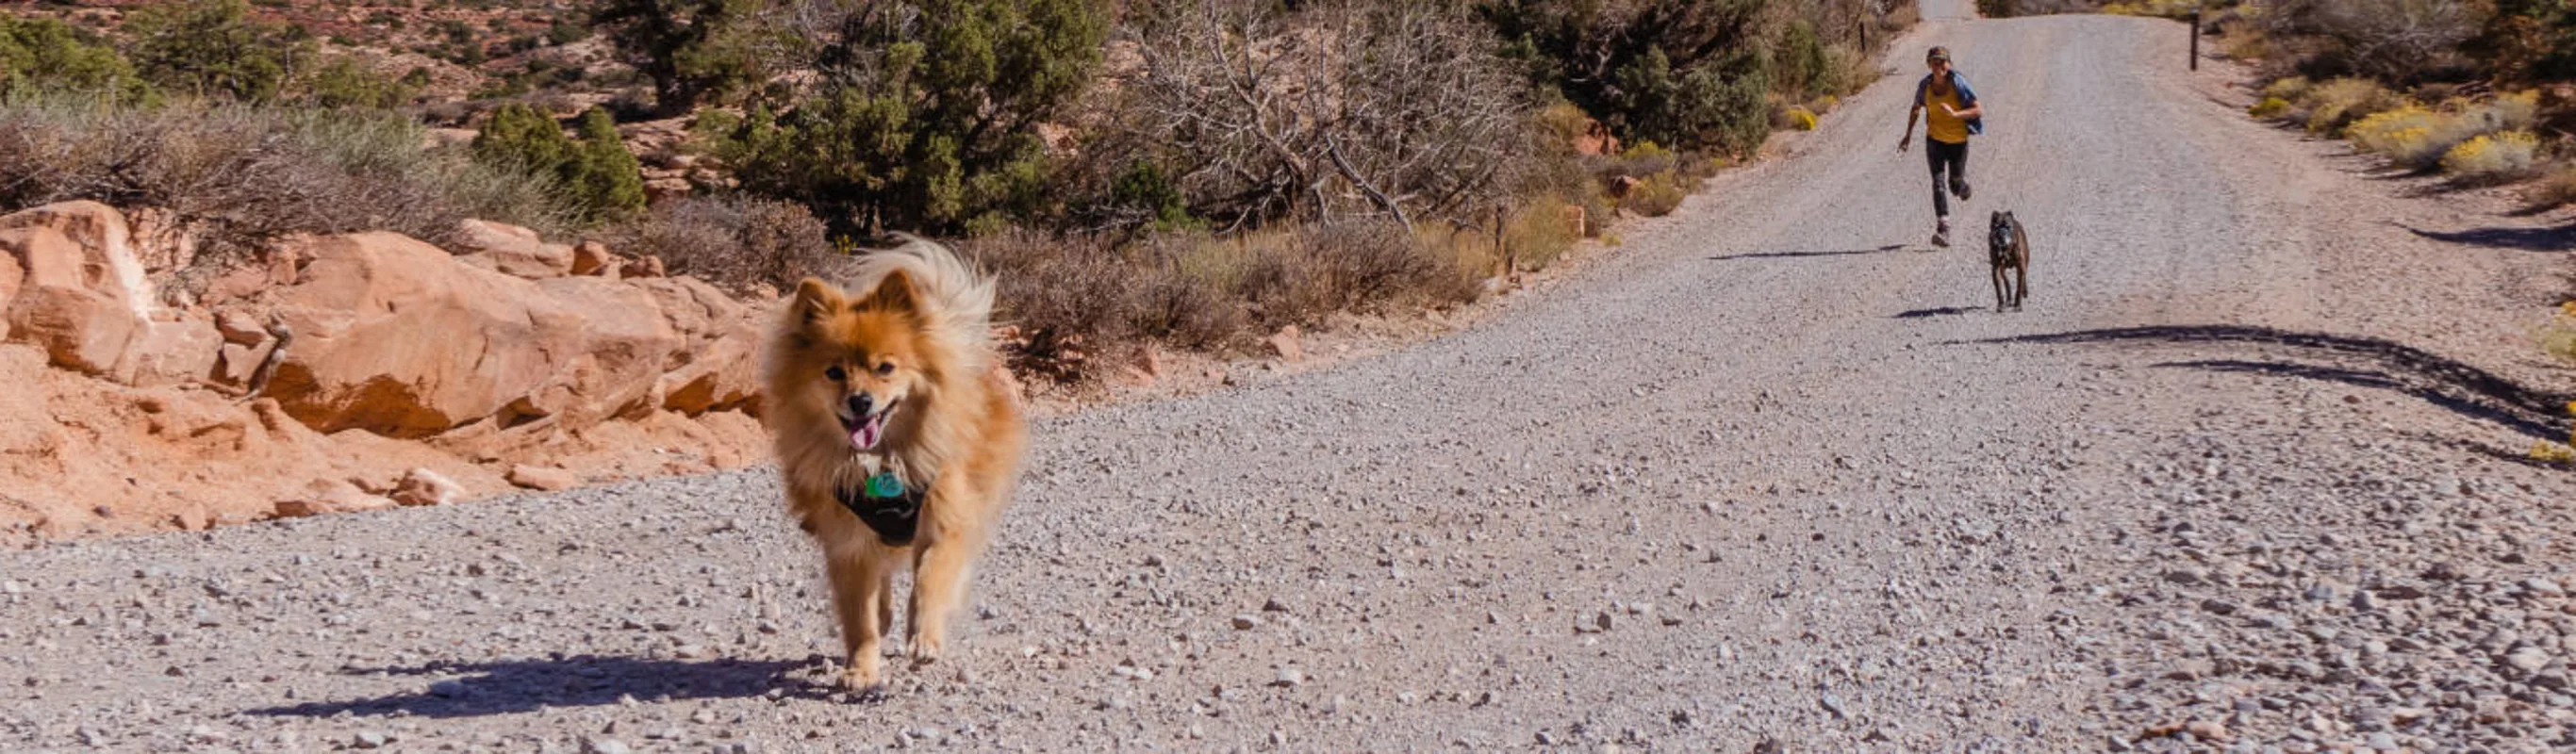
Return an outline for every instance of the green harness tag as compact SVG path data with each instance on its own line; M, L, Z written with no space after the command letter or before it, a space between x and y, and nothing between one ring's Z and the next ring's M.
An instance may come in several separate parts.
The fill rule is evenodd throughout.
M866 479L864 493L867 498L896 498L905 495L905 487L899 479L889 472L881 472Z

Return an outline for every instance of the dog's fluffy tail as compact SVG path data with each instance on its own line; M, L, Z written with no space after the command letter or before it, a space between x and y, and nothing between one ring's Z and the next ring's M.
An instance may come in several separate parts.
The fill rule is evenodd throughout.
M889 273L902 269L915 283L918 293L925 297L932 328L963 357L974 358L990 352L990 329L997 288L994 279L977 271L946 246L904 234L905 244L892 249L872 252L859 257L848 278L854 282L853 291L871 290ZM972 364L977 370L990 365Z

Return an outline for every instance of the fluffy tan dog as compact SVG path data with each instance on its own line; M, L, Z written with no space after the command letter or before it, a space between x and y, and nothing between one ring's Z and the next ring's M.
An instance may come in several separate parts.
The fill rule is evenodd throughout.
M1026 442L1026 425L988 332L995 286L941 246L917 240L902 248L864 256L844 287L817 278L803 280L775 327L766 363L766 420L773 436L790 513L821 547L848 658L843 684L857 691L876 687L882 679L882 638L893 622L892 577L909 565L914 571L906 645L916 666L934 662L946 648L948 618L963 598L973 565L1013 492Z

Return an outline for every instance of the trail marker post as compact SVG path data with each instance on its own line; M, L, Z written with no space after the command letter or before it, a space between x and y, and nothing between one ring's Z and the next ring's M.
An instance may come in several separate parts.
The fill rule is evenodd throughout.
M2196 71L2198 67L2200 40L2202 33L2202 9L2196 4L2190 19L2189 70Z

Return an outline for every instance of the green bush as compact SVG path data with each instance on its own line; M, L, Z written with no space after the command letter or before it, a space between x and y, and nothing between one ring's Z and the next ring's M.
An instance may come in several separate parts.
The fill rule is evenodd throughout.
M111 47L67 23L51 18L23 18L0 14L0 96L23 91L61 91L104 92L129 102L149 97L151 88L137 75L130 64Z
M278 101L286 94L290 76L316 55L316 46L309 34L297 27L257 21L249 17L249 6L242 0L194 0L176 5L147 5L132 12L122 29L129 42L128 57L146 78L171 91L261 103Z
M708 99L727 100L762 89L774 74L797 67L812 50L811 40L839 30L797 27L776 22L769 0L602 0L594 8L591 22L604 28L610 41L635 68L653 81L656 107L664 114L677 115ZM882 0L868 0L845 9L854 17L877 17L889 25L898 22L883 16L911 16L913 11Z
M1059 116L1087 84L1099 58L1108 25L1102 8L1086 0L945 0L924 4L916 20L891 13L854 14L836 42L821 53L821 83L784 113L762 106L715 140L715 151L748 191L803 202L842 229L895 227L943 232L994 228L1007 217L1028 215L1044 204L1049 168L1037 125Z
M1834 61L1818 37L1812 24L1802 19L1790 24L1780 45L1780 75L1778 79L1782 93L1801 99L1806 95L1833 92L1838 83L1828 80L1838 74Z
M2493 0L2494 12L2473 48L2481 53L2501 78L2510 81L2576 81L2576 5L2560 0Z
M306 86L305 102L324 108L352 107L382 109L395 107L409 103L420 87L406 79L393 79L380 75L351 58L341 57L333 59L316 71Z
M2266 97L2248 108L2249 115L2254 118L2268 120L2278 118L2288 113L2291 107L2290 103L2280 97Z
M638 160L624 146L606 109L594 107L581 120L582 138L578 141L566 136L560 124L526 104L511 103L497 109L471 145L476 158L497 168L519 170L553 177L582 218L594 222L613 220L644 207L645 199Z
M1196 230L1205 224L1190 215L1186 197L1175 182L1170 180L1155 162L1139 159L1112 179L1107 201L1101 212L1113 223L1130 226L1145 224L1159 231Z
M1756 0L1495 0L1477 5L1477 11L1507 43L1506 55L1523 63L1536 83L1552 88L1627 139L1652 139L1687 150L1714 149L1741 154L1749 152L1767 133L1769 111L1762 96L1773 88L1772 54L1763 47L1763 20L1767 4ZM1813 65L1811 58L1795 65Z
M607 110L595 106L584 114L580 125L581 139L574 152L575 159L563 169L565 188L587 218L595 221L615 218L642 209L647 202L639 161L625 146Z

